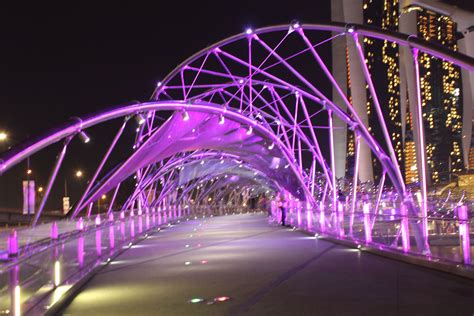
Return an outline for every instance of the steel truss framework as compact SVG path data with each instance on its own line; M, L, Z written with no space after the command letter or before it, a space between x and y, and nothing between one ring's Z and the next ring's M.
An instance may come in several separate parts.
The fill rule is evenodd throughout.
M415 203L404 182L384 119L383 106L379 102L370 71L365 61L361 40L366 37L397 43L412 52L418 98L417 109L421 114L421 97L417 55L420 51L450 62L470 71L474 71L473 58L435 46L414 37L362 26L334 23L302 26L294 22L289 25L269 27L243 33L218 42L192 56L176 68L157 85L150 101L123 106L72 122L35 142L4 154L0 166L2 173L26 158L57 142L63 142L33 224L38 222L72 138L77 135L87 139L84 130L113 119L123 119L123 123L106 151L81 198L76 202L69 215L74 218L85 212L90 213L91 206L103 193L112 192L113 197L108 212L115 210L114 202L122 183L130 177L136 178L136 185L123 206L123 210L129 211L177 205L188 207L190 203L198 205L218 205L223 200L232 205L247 203L248 198L262 194L273 195L278 192L285 192L297 205L350 214L358 212L358 194L361 184L358 178L358 160L361 144L368 147L383 168L374 194L376 211L383 194L392 188L396 193L397 215L416 217L421 221L411 225L411 234L416 237L417 249L429 254L427 219L426 171L421 172L421 204ZM347 36L354 41L367 86L374 101L374 106L385 142L381 144L376 141L345 93L338 85L329 67L317 51L336 37ZM349 201L343 205L337 202L339 185L335 173L333 122L334 116L343 121L356 138L355 165ZM102 170L133 116L139 122L132 155L112 170ZM337 104L316 85L323 77L337 92L344 104ZM400 226L405 251L409 249L408 220ZM157 118L162 111L174 111L165 123Z

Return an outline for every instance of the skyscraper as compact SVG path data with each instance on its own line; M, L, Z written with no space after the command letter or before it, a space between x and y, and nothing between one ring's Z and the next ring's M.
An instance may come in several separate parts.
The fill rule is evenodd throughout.
M462 116L463 110L461 73L460 68L448 62L437 59L421 52L418 59L420 67L420 81L423 115L423 127L425 132L426 154L426 159L428 174L428 182L434 183L450 181L450 174L461 172L465 168L462 152ZM427 41L442 45L457 52L457 26L455 21L450 17L419 6L410 5L402 8L401 17L404 23L404 32L414 34ZM410 116L413 111L410 107L414 100L408 91L401 96L402 106L406 106L405 115ZM412 133L407 133L405 144L410 145ZM406 167L411 171L416 168L414 164ZM411 182L412 178L406 178L407 182ZM408 77L410 69L407 69L406 73ZM407 127L413 127L412 123ZM410 119L406 116L405 121ZM403 80L403 84L408 80Z
M472 131L472 98L473 80L472 75L463 72L456 66L420 52L418 59L420 66L420 82L422 98L423 124L425 135L426 166L428 171L428 183L449 182L451 174L463 171L468 165L468 158ZM419 182L418 172L420 168L418 134L419 129L415 120L416 92L414 88L414 73L412 55L409 49L387 41L368 38L363 38L364 53L368 67L372 76L397 160L407 183ZM461 47L464 53L474 50L468 20L474 21L474 15L458 10L448 10L450 7L435 1L414 1L385 0L381 1L367 0L345 1L333 0L333 20L370 25L383 29L410 34L456 51ZM357 72L357 60L352 58L351 44L349 40L344 43L340 38L338 42L333 43L333 70L341 70L343 62L348 74L347 79L336 78L341 86L347 88L352 103L358 112L366 116L370 132L375 136L379 143L384 144L371 96L365 84L363 76ZM344 141L344 146L340 145L338 155L347 157L346 162L339 161L336 167L337 175L342 177L342 170L351 170L354 143L349 131L344 139L340 134L338 141ZM360 168L365 169L365 179L361 175L360 180L370 180L370 174L380 174L380 167L377 161L368 154L361 155ZM349 56L341 56L342 51ZM340 49L345 43L345 50Z

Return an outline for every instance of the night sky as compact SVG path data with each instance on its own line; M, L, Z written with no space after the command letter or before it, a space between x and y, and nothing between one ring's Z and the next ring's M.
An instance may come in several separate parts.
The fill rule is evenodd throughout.
M297 5L292 1L221 1L217 2L189 1L167 1L150 6L124 5L109 7L63 5L59 8L33 7L20 7L3 10L1 20L3 32L1 49L0 100L2 111L0 126L19 140L63 122L72 116L85 114L112 105L124 103L133 100L148 100L156 83L182 61L199 50L221 39L243 31L247 26L260 27L275 24L287 23L296 18L304 22L326 21L330 17L328 2L321 1L325 5L316 5L314 1L307 1Z

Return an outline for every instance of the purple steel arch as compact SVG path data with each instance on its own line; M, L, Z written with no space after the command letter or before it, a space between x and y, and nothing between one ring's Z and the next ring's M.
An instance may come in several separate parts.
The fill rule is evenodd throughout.
M315 50L316 45L310 42L303 31L312 31L335 32L339 35L350 33L357 45L359 35L391 41L451 62L470 71L474 71L474 60L464 55L444 49L408 35L354 24L330 23L292 26L283 25L265 28L234 36L219 42L193 55L174 70L157 86L152 98L171 97L169 93L171 89L180 88L183 100L157 101L120 107L91 116L78 122L68 124L60 129L19 150L6 153L0 163L0 173L4 172L23 159L44 148L67 137L72 137L83 130L111 119L146 113L150 114L139 129L136 141L136 147L144 146L148 137L160 129L155 126L155 111L170 110L180 112L184 115L189 111L204 112L245 124L251 134L253 128L264 134L270 140L279 147L309 199L313 199L314 188L310 188L311 176L314 186L316 166L314 162L318 161L327 179L325 188L330 187L334 208L337 199L333 163L329 166L322 156L311 120L314 113L308 113L304 98L322 106L322 110L336 115L353 130L357 138L363 139L378 159L397 190L407 204L409 210L413 208L411 197L407 195L403 180L388 139L389 155L385 154L343 94L349 113L342 109L324 94L287 61L290 57L283 57L276 51L291 33L299 34L308 47L299 53L307 51L313 55L333 86L338 87L331 73ZM283 90L296 94L296 113L301 106L306 121L299 121L297 113L293 116L283 102L285 96L281 96L277 90ZM226 45L242 40L248 45L248 59L239 58L224 50ZM295 76L304 85L304 89L268 71L276 64L283 65L286 71ZM313 155L312 169L308 181L302 163L302 140ZM287 32L276 46L272 47L259 37L265 33ZM200 73L229 80L229 82L221 84L199 84L198 79ZM259 44L266 52L266 57L257 67L253 63L253 43ZM91 186L86 191L78 207L92 203L105 186L101 185L85 198ZM215 56L225 72L208 70L204 67L210 56ZM246 68L248 72L243 76L233 74L226 61L231 61ZM365 66L364 75L373 96L377 100L370 74ZM139 168L136 172L140 180L151 170L149 166L143 170ZM240 101L239 109L234 111L229 106L232 101ZM262 69L263 64L271 58L278 62ZM186 83L185 72L195 72L191 81ZM426 222L426 195L424 191L423 216ZM171 83L176 78L180 79L181 85L174 87ZM311 133L311 140L306 136L303 128L307 128ZM270 101L263 96L266 90L270 91ZM206 90L196 95L192 94L193 89ZM200 58L204 58L197 67L190 66L194 62L198 62ZM380 107L376 101L376 109L380 119ZM379 201L383 186L382 182L377 199ZM364 65L359 44L360 62ZM274 119L276 124L269 123L265 119ZM264 102L263 106L256 106L257 101ZM272 81L259 79L257 75L264 77ZM426 224L422 233L426 239ZM229 88L237 88L237 92L231 92ZM265 118L258 121L258 115ZM270 115L265 110L273 111ZM221 101L213 101L219 97ZM298 141L294 142L297 134ZM103 165L103 160L98 169Z

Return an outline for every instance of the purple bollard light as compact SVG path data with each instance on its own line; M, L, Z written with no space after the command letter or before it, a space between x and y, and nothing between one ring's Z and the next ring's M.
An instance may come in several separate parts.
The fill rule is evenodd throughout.
M109 222L113 222L114 220L114 214L112 213L110 213L108 217Z
M102 242L101 244L102 230L100 229L99 228L96 232L96 252L98 257L100 257L102 253Z
M78 263L81 268L83 267L84 261L84 237L81 233L81 235L78 239L77 249L77 253Z
M17 231L13 229L8 238L8 256L11 257L17 257L18 255L18 240Z
M402 217L401 221L401 225L402 243L403 250L406 254L410 249L410 240L408 224L407 209L404 203L400 203L400 213Z
M101 225L101 221L100 214L97 214L96 218L95 219L95 224L96 226L100 226Z
M307 228L310 232L312 229L312 211L309 209L306 210L307 214Z
M470 247L469 223L468 213L468 209L467 205L460 205L457 209L458 216L459 220L459 235L464 264L471 264Z
M58 227L56 221L54 221L51 225L51 227L50 238L54 240L58 239L59 234L58 231Z
M365 240L367 244L372 242L371 222L370 217L370 210L371 204L368 202L364 202L363 206L364 220Z
M115 229L114 225L110 225L109 228L109 239L110 249L112 253L113 251L113 250L115 247L115 233L114 229Z
M80 217L77 222L76 225L76 229L78 230L82 230L80 231L84 230L84 224L83 219L84 218Z

